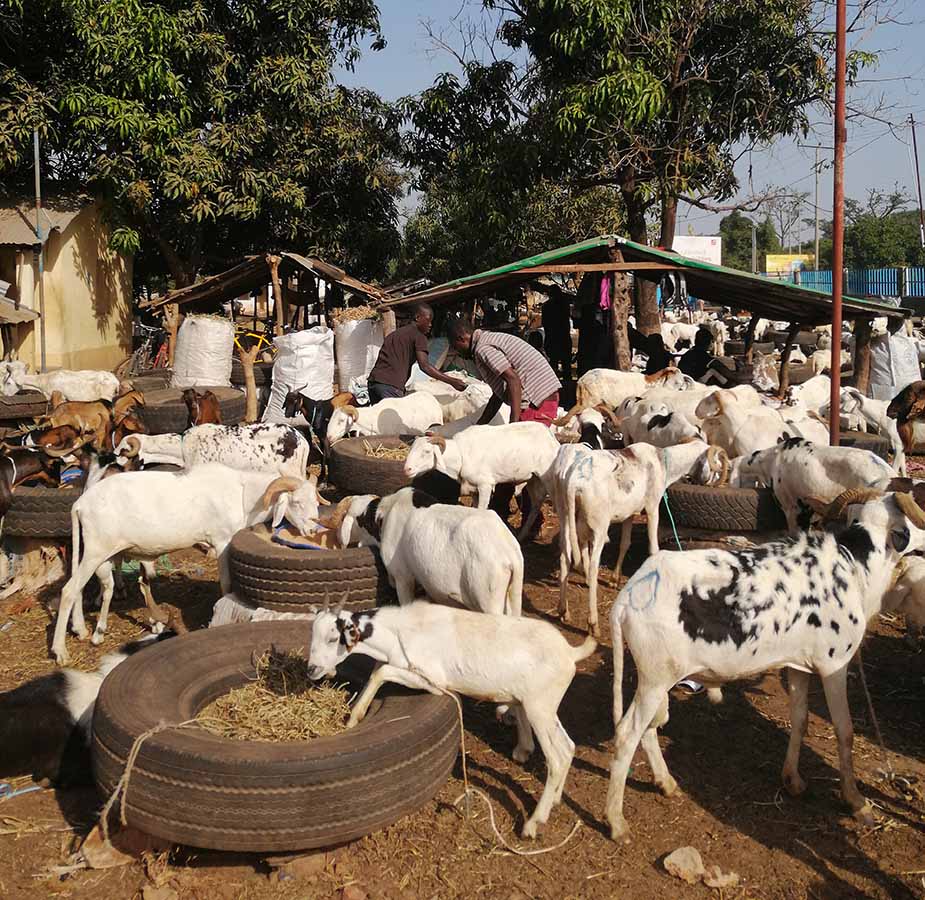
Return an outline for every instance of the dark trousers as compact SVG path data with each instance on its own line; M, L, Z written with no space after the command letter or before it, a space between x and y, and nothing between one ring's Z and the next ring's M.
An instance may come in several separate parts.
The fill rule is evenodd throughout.
M391 399L405 397L405 389L373 381L368 381L368 388L371 405L385 399Z

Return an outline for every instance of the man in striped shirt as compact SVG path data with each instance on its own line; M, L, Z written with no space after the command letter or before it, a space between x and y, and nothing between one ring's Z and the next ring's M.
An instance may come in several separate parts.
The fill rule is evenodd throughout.
M558 407L558 394L561 384L553 369L541 353L516 336L473 329L465 320L460 319L451 324L449 332L450 345L461 355L473 358L480 374L492 389L493 395L477 424L487 424L494 416L504 401L511 406L510 422L525 421L539 421L549 425L556 418Z

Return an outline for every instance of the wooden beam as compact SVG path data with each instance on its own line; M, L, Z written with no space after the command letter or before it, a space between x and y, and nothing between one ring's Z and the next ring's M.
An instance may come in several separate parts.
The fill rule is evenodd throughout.
M788 334L784 348L782 352L780 369L778 397L783 399L789 386L789 362L791 353L796 336L802 326L800 322L792 322L788 330Z
M866 395L869 387L871 360L871 350L870 343L872 332L872 319L857 319L854 324L855 346L854 368L855 376L855 386L862 394Z
M756 329L760 316L756 313L752 313L746 331L744 349L744 355L746 364L751 364L753 359L753 348Z
M517 270L511 274L543 274L585 272L612 272L655 271L674 271L681 270L683 266L659 262L628 262L620 261L607 263L588 263L556 264L528 267Z

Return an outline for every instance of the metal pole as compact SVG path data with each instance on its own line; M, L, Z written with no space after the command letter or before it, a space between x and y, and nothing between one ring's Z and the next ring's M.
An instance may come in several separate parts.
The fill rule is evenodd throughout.
M845 120L846 116L845 98L846 88L846 0L837 0L836 13L835 125L834 129L835 145L834 170L832 271L833 275L832 317L830 420L830 442L834 447L839 445L840 411L840 380L843 276L844 202L844 169L846 134Z
M35 188L36 232L38 243L38 273L40 332L40 372L46 372L46 336L45 313L44 276L44 249L45 239L41 219L41 183L39 137L38 129L35 127L33 134L34 154Z
M820 146L815 147L815 162L814 166L815 176L815 226L814 249L814 267L815 271L819 271L819 228L820 224L819 211L819 178L820 174L819 155Z
M752 273L757 275L757 242L756 231L757 227L755 221L751 220L751 243L752 265Z
M917 186L918 200L920 223L920 239L921 247L925 250L925 212L923 212L922 192L917 149L914 117L911 113L909 118L912 136L914 161L915 161L915 171Z

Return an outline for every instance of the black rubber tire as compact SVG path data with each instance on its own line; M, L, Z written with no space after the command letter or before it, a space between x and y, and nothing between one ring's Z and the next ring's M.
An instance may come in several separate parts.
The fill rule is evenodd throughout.
M349 548L345 550L312 551L291 549L260 537L250 528L236 533L229 546L229 562L232 591L243 601L255 607L262 607L282 612L304 612L310 604L323 605L326 600L359 608L374 606L381 599L394 599L395 595L377 551L367 548Z
M411 484L411 479L404 475L404 460L377 459L366 455L364 444L396 447L402 443L410 446L413 437L387 436L345 438L334 443L330 449L328 479L342 490L350 494L373 494L384 496Z
M172 376L172 370L165 368L156 368L154 369L147 369L135 376L128 377L126 380L132 383L133 387L143 392L149 391L162 390L168 388L170 380Z
M772 491L768 489L717 487L678 483L668 488L668 502L677 525L700 529L733 532L773 531L786 528L786 521Z
M3 535L15 537L30 537L66 538L71 536L71 507L83 491L78 488L55 488L39 486L33 487L18 486L13 493L11 505L3 521Z
M789 384L794 385L803 384L814 376L811 366L808 364L794 364L789 367Z
M11 396L0 396L0 421L11 421L35 418L46 414L48 410L48 399L39 391L28 390L19 392Z
M185 431L188 423L188 409L182 398L182 393L179 389L167 388L145 392L145 406L142 411L144 420L151 434L178 433ZM219 399L223 424L237 424L243 420L246 412L246 398L244 393L234 388L216 387L196 387L197 391L211 390Z
M254 371L255 383L257 387L272 384L272 375L273 363L258 362L254 363ZM243 388L245 384L243 367L239 359L236 356L232 361L232 370L230 379L232 384Z
M339 735L307 742L259 742L228 740L191 726L150 735L141 745L129 779L124 808L129 825L169 841L209 849L252 852L291 851L336 845L376 831L421 808L434 797L452 772L459 746L457 707L450 697L385 687L360 725ZM273 646L283 651L309 647L311 639L311 622L270 621L202 630L156 644L130 657L106 678L94 707L92 750L94 777L104 798L111 794L124 770L126 759L137 738L160 723L186 722L212 700L253 677L252 657ZM339 667L336 681L361 686L371 669L364 657L353 656Z
M731 340L724 343L724 351L727 356L742 356L745 352L745 341ZM763 354L771 353L774 349L774 342L754 342L753 347L754 351Z
M892 447L890 441L884 436L877 434L853 431L841 431L840 436L840 445L868 450L889 463L892 453Z

